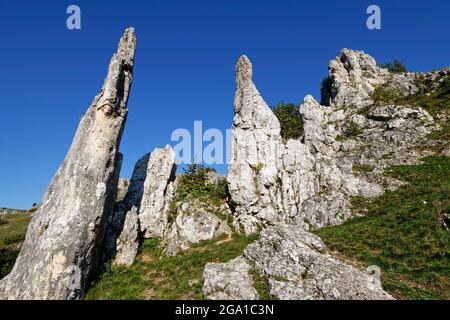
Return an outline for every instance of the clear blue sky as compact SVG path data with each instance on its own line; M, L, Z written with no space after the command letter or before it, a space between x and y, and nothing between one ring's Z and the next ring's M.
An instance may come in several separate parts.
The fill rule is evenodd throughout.
M125 157L121 175L129 178L136 160L156 147L170 143L171 132L177 128L193 129L193 120L202 120L204 128L230 129L233 117L234 65L240 54L247 54L253 62L255 82L268 103L272 106L281 100L299 103L307 93L319 97L319 84L327 72L327 63L344 47L364 50L382 63L399 57L411 70L422 71L440 68L450 64L450 1L443 0L427 1L255 1L238 0L196 1L13 1L1 0L0 5L0 25L2 32L0 56L1 119L0 132L0 207L28 208L34 202L39 202L51 179L66 154L81 116L99 90L106 73L108 62L124 29L130 25L136 28L138 40L134 82L129 103L129 116L120 149ZM66 7L71 4L80 5L82 12L82 31L69 31L66 27ZM375 3L382 8L382 30L369 31L366 27L366 7ZM218 171L225 172L227 167L221 166Z

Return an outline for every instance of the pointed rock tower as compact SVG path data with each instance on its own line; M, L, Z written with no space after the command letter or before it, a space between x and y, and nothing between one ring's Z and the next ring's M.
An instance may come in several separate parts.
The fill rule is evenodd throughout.
M112 57L103 87L81 120L69 151L53 179L42 201L42 205L34 215L28 229L25 241L12 271L0 284L0 297L7 299L78 299L83 297L88 279L98 266L99 257L105 229L105 223L114 206L121 161L121 156L118 150L127 115L127 103L132 79L136 39L134 29L128 28L120 40L117 52Z

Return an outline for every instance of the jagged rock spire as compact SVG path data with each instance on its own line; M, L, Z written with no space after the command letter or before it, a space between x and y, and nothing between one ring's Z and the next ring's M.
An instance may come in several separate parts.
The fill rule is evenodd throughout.
M0 284L0 297L8 299L78 299L83 297L88 279L98 266L100 251L103 240L106 221L114 206L119 172L122 158L118 150L127 114L127 103L132 80L136 39L134 29L128 28L121 39L116 53L112 57L103 87L81 120L71 146L66 157L55 175L43 199L41 207L34 215L28 229L25 241L12 271Z

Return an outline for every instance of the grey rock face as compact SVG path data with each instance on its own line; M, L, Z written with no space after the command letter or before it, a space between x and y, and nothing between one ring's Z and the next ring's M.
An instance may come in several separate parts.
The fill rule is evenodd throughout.
M175 178L176 165L175 164L175 153L169 145L162 149L156 148L149 156L142 198L140 205L139 216L141 227L141 231L146 238L155 237L162 237L167 227L167 220L168 206L171 200L173 193L173 182Z
M226 221L221 219L212 212L222 210L223 213L224 208L215 208L212 204L208 204L195 200L177 203L177 207L176 218L171 224L164 236L163 243L167 255L172 256L176 255L178 251L189 249L190 245L198 243L201 241L214 239L224 235L231 236L232 232Z
M114 261L114 264L118 265L122 265L129 266L133 263L138 252L139 244L139 220L136 207L132 207L132 209L127 212L121 233L117 239L117 250Z
M372 276L340 261L326 253L324 244L317 236L292 226L280 225L262 231L261 238L247 247L244 252L244 256L249 260L255 263L255 267L269 277L269 283L270 293L278 299L289 300L311 300L324 299L329 300L392 299L392 297L382 290L380 283Z
M208 299L257 299L252 281L248 276L249 265L253 265L261 273L268 277L270 295L278 299L287 300L383 300L394 299L382 289L379 280L371 275L336 259L326 252L326 248L320 238L295 226L280 224L263 230L260 239L249 245L244 251L244 255L227 263L210 263L205 267L203 292Z
M237 66L237 88L235 102L235 115L232 133L231 156L228 174L228 184L232 202L235 209L236 226L246 234L255 233L259 228L280 222L290 222L306 228L305 221L315 227L340 223L349 218L352 214L348 204L348 197L362 193L366 195L379 195L383 191L378 185L367 182L353 175L351 167L339 167L335 157L336 150L334 145L338 131L328 123L341 117L345 119L345 112L333 113L331 108L322 106L310 96L306 97L300 109L304 124L304 142L296 140L283 141L280 135L280 125L276 117L261 97L251 79L252 65L246 56L239 58Z
M139 242L139 235L146 237L162 237L167 228L169 205L174 192L174 183L176 167L175 162L175 154L169 145L163 149L157 148L137 161L129 184L125 182L119 181L119 189L127 189L126 194L117 205L114 213L109 217L106 234L104 261L112 260L117 264L131 265L137 253ZM135 230L137 225L139 229Z
M52 181L43 199L42 204L30 223L24 244L12 271L1 283L5 291L4 296L9 299L78 299L83 297L87 280L97 266L107 218L114 206L121 160L118 150L127 114L127 104L132 78L136 40L134 30L131 28L126 30L119 43L117 53L112 57L103 87L82 119L67 155Z
M328 80L322 90L322 104L338 107L354 105L357 106L363 106L367 104L369 100L369 96L377 86L383 84L389 75L388 69L383 69L378 67L375 60L370 56L361 51L356 51L344 48L335 59L329 63L329 75Z
M208 299L215 300L257 300L259 297L257 292L253 286L253 280L249 274L250 266L242 256L225 263L208 263L204 270L203 276L204 280L203 293Z
M239 60L236 67L236 82L237 86L234 104L235 115L232 132L231 155L228 173L228 180L229 190L237 212L238 224L244 228L246 233L254 233L257 229L258 219L255 215L265 217L268 212L272 212L272 204L276 195L277 187L277 163L280 159L278 153L281 146L280 126L279 121L261 97L252 80L252 64L246 56L242 56Z

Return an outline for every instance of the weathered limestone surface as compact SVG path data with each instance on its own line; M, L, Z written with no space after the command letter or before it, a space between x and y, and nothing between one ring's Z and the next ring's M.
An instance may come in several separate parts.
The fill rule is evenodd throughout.
M239 59L236 69L237 86L234 109L235 114L232 132L231 155L228 176L228 183L232 203L235 210L236 224L246 234L255 233L262 227L279 222L288 222L304 227L305 222L315 227L341 223L352 215L348 203L348 197L360 194L371 196L379 195L383 191L381 187L358 178L352 172L351 166L341 167L337 163L333 144L339 132L327 124L332 117L345 117L344 113L333 114L331 108L322 106L310 96L306 96L300 109L304 123L304 141L294 140L285 141L281 138L279 121L261 97L252 80L252 65L246 56Z
M107 218L114 206L121 160L118 150L127 114L127 104L132 78L136 40L134 30L131 28L126 30L119 43L117 53L112 57L103 87L82 119L67 155L53 179L43 199L42 204L30 223L24 244L12 271L2 282L0 287L4 288L3 297L9 299L78 299L83 297L88 278L97 267Z
M244 257L238 257L226 263L208 263L204 269L203 278L205 279L203 287L203 292L208 299L215 300L257 300L259 296L253 285L253 281L249 273L250 269L250 266Z
M167 227L167 220L168 208L173 192L173 182L175 179L176 164L175 163L175 153L169 145L162 149L157 148L150 154L148 162L146 178L144 184L143 196L140 205L139 216L141 227L141 231L146 238L155 237L162 237Z
M106 233L104 261L113 259L114 263L129 265L133 262L138 250L140 234L144 237L162 237L167 228L169 204L173 196L176 166L175 161L175 153L169 145L163 149L157 148L137 161L131 179L127 185L120 181L119 190L126 189L126 195L118 203L114 212L109 219Z
M137 212L137 208L133 206L131 210L127 212L121 233L117 239L117 252L114 260L114 264L119 265L124 265L129 266L133 263L138 252L139 244L139 220Z
M257 231L259 219L273 219L267 215L273 212L272 207L276 197L279 154L281 145L280 124L277 118L264 101L252 80L252 66L250 60L245 56L241 56L236 67L236 83L237 87L234 104L235 115L232 132L231 149L231 155L228 173L228 181L230 194L236 209L238 224L244 228L246 233L253 233Z
M325 246L319 237L292 225L279 224L268 228L262 231L260 239L249 245L244 251L244 255L226 263L210 263L206 265L204 272L204 283L203 292L208 299L257 299L253 283L248 275L249 266L253 265L260 273L268 278L270 294L277 299L288 300L391 300L391 296L382 290L380 281L375 277L352 266L345 264L328 254Z
M389 76L388 69L379 68L373 58L362 51L356 51L344 48L334 60L330 61L329 66L329 77L322 89L322 104L338 107L353 105L358 106L363 106L369 104L369 95L373 92L377 85L383 84Z
M182 202L177 204L176 218L170 225L163 239L163 244L167 255L174 256L177 252L189 249L190 245L198 243L205 240L209 240L223 236L231 236L232 230L225 220L220 219L214 212L215 211L224 214L227 206L225 205L217 207L212 204L206 203L196 200Z
M349 265L345 264L326 253L326 248L320 238L312 234L292 226L284 225L279 225L265 229L262 233L260 239L248 246L244 252L244 256L255 264L256 268L265 275L269 277L269 287L271 295L284 300L309 300L313 299L340 300L356 300L363 299L376 300L393 298L381 289L381 284L376 278Z

